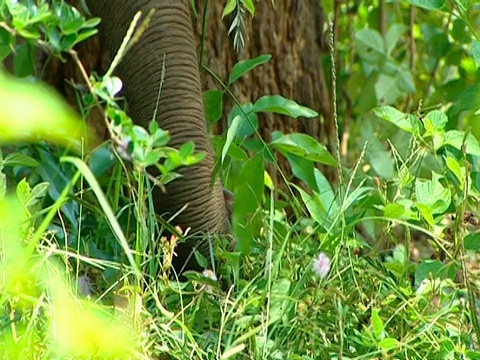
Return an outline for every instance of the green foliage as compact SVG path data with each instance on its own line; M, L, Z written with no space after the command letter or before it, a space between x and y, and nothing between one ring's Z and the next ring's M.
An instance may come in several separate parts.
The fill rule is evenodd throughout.
M378 3L369 1L341 4L336 10L325 0L324 12L339 11L336 39L339 127L351 136L344 159L336 159L324 144L307 134L274 132L267 142L259 136L260 112L318 121L317 113L277 94L264 95L253 103L235 103L228 115L228 131L213 139L218 159L217 172L234 194L232 229L236 242L235 250L222 238L211 251L221 262L214 272L186 273L187 281L174 280L169 263L179 231L169 238L155 236L170 224L158 221L153 209L152 184L161 186L176 178L178 166L197 164L203 157L190 142L177 149L168 147L169 135L154 122L146 129L134 125L116 100L123 83L109 71L105 77L89 76L86 92L80 94L83 115L102 102L112 141L91 151L75 136L79 119L47 88L33 82L35 48L47 49L51 55L66 57L76 43L94 34L98 19L84 20L78 11L61 1L0 2L0 59L4 59L14 51L13 73L22 80L0 75L0 139L3 151L0 158L0 309L0 350L2 358L146 358L168 356L178 359L311 359L362 358L431 359L478 358L477 342L480 332L477 318L479 234L476 212L480 193L478 105L478 44L475 28L476 3L463 1L413 1L385 4L386 31L381 30ZM227 96L234 96L231 85L249 71L256 71L271 58L268 54L236 63L224 88L204 92L206 119L211 126L221 118ZM235 45L241 44L245 9L254 16L253 1L226 1L224 15L231 14ZM277 167L276 155L286 158L293 176L281 173L286 183L282 189L270 177L272 167ZM82 152L82 160L61 149L44 144L46 140ZM157 166L159 176L153 180L144 172L147 166ZM331 182L327 170L342 169L338 182ZM409 6L414 5L415 20L410 28Z

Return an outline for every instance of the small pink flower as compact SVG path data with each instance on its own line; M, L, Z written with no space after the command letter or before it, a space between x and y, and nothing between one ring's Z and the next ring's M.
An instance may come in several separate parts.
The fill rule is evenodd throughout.
M317 276L321 278L325 278L327 275L330 269L330 265L331 265L329 257L324 253L320 252L313 262L313 270Z

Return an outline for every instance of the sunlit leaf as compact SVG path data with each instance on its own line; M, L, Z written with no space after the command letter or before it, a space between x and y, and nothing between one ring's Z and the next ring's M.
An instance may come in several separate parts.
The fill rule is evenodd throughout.
M317 112L307 107L302 106L298 104L294 101L283 97L279 95L274 95L270 96L264 96L257 100L252 109L252 111L257 112L269 112L276 113L288 116L295 118L301 117L312 118L318 116Z
M33 142L44 140L66 146L70 146L79 151L81 147L81 139L87 135L87 131L85 125L57 94L43 84L34 84L23 81L17 80L0 73L0 143Z

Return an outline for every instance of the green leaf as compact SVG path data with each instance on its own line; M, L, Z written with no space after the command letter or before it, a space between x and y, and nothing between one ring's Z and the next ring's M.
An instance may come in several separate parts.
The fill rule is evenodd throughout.
M403 35L403 34L407 29L406 25L400 24L392 24L388 29L385 39L385 41L387 48L386 50L388 55L397 47L397 44L400 39Z
M262 224L261 211L260 212L264 185L264 162L262 153L258 153L253 157L245 162L239 172L234 191L234 196L235 200L232 215L232 224L234 236L237 241L237 248L245 254L249 251L254 237L260 230Z
M234 139L239 127L240 127L241 123L241 119L242 119L240 115L237 115L233 120L227 131L225 143L222 149L222 154L221 159L222 163L223 163L230 147L230 146Z
M455 268L452 266L447 266L438 260L426 260L417 265L415 269L415 285L418 286L421 284L424 279L428 279L430 276L434 279L438 278L440 279L444 279L448 278L453 280L455 276Z
M276 113L288 116L295 118L302 117L310 118L317 117L318 113L310 108L302 106L298 104L294 101L283 97L279 95L273 95L269 96L264 96L257 100L252 109L252 111L257 112L267 112Z
M448 122L448 118L442 111L435 110L428 113L423 120L426 133L424 136L433 136L438 133L444 133L445 127Z
M305 205L309 213L311 218L319 225L327 230L331 227L332 223L332 217L328 210L331 206L322 203L321 197L316 193L310 194L294 184L291 186L295 187L300 194L303 202Z
M384 216L388 218L395 219L401 219L403 214L405 213L405 207L402 205L398 203L390 203L385 206L383 212L384 210Z
M474 40L473 42L472 40L471 46L472 54L475 61L477 67L480 67L480 41L476 40Z
M229 78L229 85L230 85L237 80L246 73L250 71L256 67L263 64L267 62L271 59L272 55L266 54L268 55L262 55L252 59L244 60L240 61L234 65Z
M311 161L290 153L285 153L284 155L288 161L290 165L293 175L304 182L308 187L314 191L318 191L318 190L314 175L314 162Z
M75 150L80 151L82 138L88 134L85 125L64 101L54 92L49 88L40 84L32 84L8 77L0 72L0 144L23 142L34 142L42 140L49 141L65 146L73 146Z
M407 0L407 3L428 10L441 10L446 5L447 1L448 0Z
M342 205L342 208L346 210L347 209L353 204L358 202L369 194L373 189L370 187L358 187L353 190L353 191L349 193Z
M42 201L47 193L48 189L48 187L51 185L47 182L42 182L40 183L35 185L31 191L31 195L26 204L27 207L32 207L36 205Z
M466 235L463 240L464 246L465 249L477 252L480 252L480 232L475 232Z
M384 41L382 37L378 31L371 29L362 29L355 33L356 47L358 51L360 56L367 62L373 64L377 64L381 59L385 58L386 54L385 45Z
M238 105L234 106L230 112L228 116L227 122L229 127L231 126L233 120L236 116L240 116L242 120L240 126L237 131L235 135L238 139L243 140L247 137L253 134L257 131L258 127L258 120L256 112L252 112L253 105L250 103L245 103L239 107Z
M4 166L18 166L35 167L39 166L39 165L38 161L27 155L18 152L14 152L9 154L5 156L3 163Z
M339 208L338 204L336 200L336 195L331 185L327 179L321 171L314 167L314 174L316 185L321 201L325 206L325 207L332 216L336 216L339 212Z
M443 214L447 210L450 205L451 201L451 193L450 189L443 186L440 182L441 176L435 173L432 173L432 180L417 179L415 183L415 191L417 202L424 205L429 208L432 214Z
M337 163L333 156L329 153L325 146L319 143L313 138L308 135L300 133L292 133L280 137L270 143L271 146L283 153L291 153L306 159L309 160L325 164L331 166L336 166Z
M454 158L450 156L445 157L445 162L448 168L454 175L456 177L460 184L460 189L463 191L465 184L465 177L466 171L464 167L460 166L459 162Z
M463 90L458 96L453 103L453 106L449 109L448 114L450 119L457 117L461 112L466 111L475 111L478 109L480 102L480 84L475 84Z
M406 132L413 133L414 131L413 117L402 112L392 107L388 106L379 107L374 109L375 115L381 119L385 120L395 125Z
M379 103L383 103L390 104L394 103L402 96L402 92L400 90L397 77L387 75L383 74L380 74L375 84L375 93Z
M30 76L35 74L35 70L34 49L29 43L25 43L18 46L16 50L16 53L13 59L13 64L14 72L15 76L22 78Z
M420 203L419 203L416 205L419 212L422 217L427 223L432 230L435 225L435 224L431 208L424 204Z
M374 335L377 340L381 340L385 337L384 330L384 325L382 319L380 318L378 309L372 309L371 319L371 323Z
M223 18L233 12L237 5L237 1L235 0L227 0L227 2L225 6L223 11L222 18Z
M378 343L378 345L381 349L385 351L389 351L394 349L398 347L398 340L397 340L393 338L385 338Z
M252 0L242 0L243 7L244 5L247 10L248 10L252 17L255 15L255 8Z
M458 150L463 151L464 149L466 153L471 155L480 156L480 148L478 140L471 134L465 134L465 132L456 130L449 130L445 135L443 145L448 145L452 146Z
M224 92L217 90L208 90L203 93L204 107L205 112L206 120L208 124L213 124L219 120L222 116L222 101Z

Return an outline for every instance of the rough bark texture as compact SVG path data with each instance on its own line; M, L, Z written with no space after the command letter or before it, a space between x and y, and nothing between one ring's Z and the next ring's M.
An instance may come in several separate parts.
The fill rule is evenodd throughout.
M241 102L254 101L264 95L278 94L294 100L319 112L320 118L308 120L297 120L275 115L266 115L259 118L260 132L265 141L270 141L271 133L276 130L286 133L299 132L308 134L330 147L335 138L331 104L320 57L324 50L323 15L319 0L276 0L274 5L268 0L255 2L255 15L253 19L246 13L246 46L238 54L234 51L232 38L227 36L231 20L222 18L224 2L210 1L208 5L204 64L212 70L225 82L234 64L240 60L252 58L265 54L271 54L272 58L268 63L257 68L239 80L233 87L233 92ZM220 88L219 84L207 73L202 72L203 89ZM234 104L229 100L224 108L225 113L217 131L226 131L226 115ZM287 162L279 157L280 168L289 173ZM200 18L197 22L197 30L200 35L202 31L202 22ZM279 177L273 167L270 174L278 181ZM198 5L200 13L204 4L201 0Z

